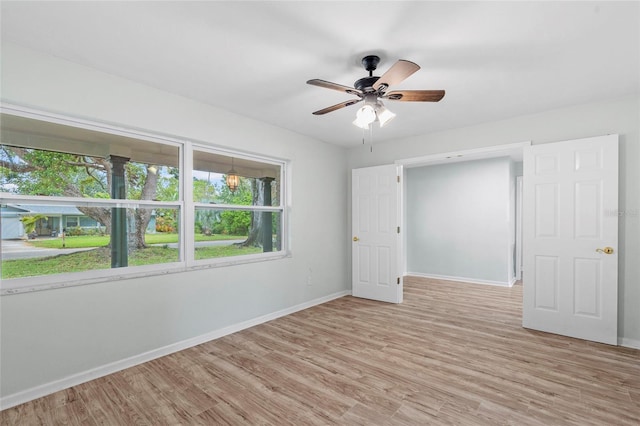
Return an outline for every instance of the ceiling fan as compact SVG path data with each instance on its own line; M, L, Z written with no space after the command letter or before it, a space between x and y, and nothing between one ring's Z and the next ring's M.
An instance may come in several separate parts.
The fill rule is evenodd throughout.
M402 90L386 92L389 87L401 82L421 68L411 61L399 60L381 76L373 76L373 72L377 67L380 61L379 57L375 55L367 55L362 60L362 64L369 75L356 81L353 88L319 79L308 80L307 84L339 91L359 97L357 99L353 99L313 112L314 115L322 115L364 101L364 106L358 110L353 124L364 129L369 129L369 125L378 120L381 127L396 115L384 107L381 99L386 99L394 101L413 102L439 102L445 95L445 90Z

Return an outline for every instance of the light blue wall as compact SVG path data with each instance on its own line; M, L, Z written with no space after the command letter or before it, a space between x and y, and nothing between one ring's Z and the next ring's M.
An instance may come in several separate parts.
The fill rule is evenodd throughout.
M509 281L510 219L510 174L511 162L507 157L407 169L406 215L407 219L407 268L409 273L494 282L507 285Z

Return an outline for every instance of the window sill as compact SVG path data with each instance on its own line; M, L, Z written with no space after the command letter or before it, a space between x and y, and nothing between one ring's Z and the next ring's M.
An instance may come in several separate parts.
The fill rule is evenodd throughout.
M255 254L230 258L199 260L188 266L184 262L164 264L160 270L158 265L151 265L75 273L11 279L5 280L0 288L0 296L5 296L73 287L125 280L181 273L206 269L225 267L283 259L291 257L291 252L281 251L265 254Z

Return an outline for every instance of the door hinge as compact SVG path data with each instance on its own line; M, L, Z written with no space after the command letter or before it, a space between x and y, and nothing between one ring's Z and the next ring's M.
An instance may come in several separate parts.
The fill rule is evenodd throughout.
M397 277L397 283L399 286L400 282L400 277Z
M397 182L400 183L400 177L398 174L397 178Z
M400 232L400 228L398 225L397 230L398 235Z

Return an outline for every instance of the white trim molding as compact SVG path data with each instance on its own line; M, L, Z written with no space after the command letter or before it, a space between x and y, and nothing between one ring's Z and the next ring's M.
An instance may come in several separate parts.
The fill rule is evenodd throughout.
M448 162L452 162L481 159L486 158L493 158L501 156L506 156L522 152L523 148L531 145L531 141L525 141L523 142L513 143L479 148L450 152L439 153L423 156L396 160L394 164L402 165L406 168L417 167L435 163Z
M432 279L444 280L449 281L454 281L464 283L478 284L498 286L505 287L510 287L514 284L507 281L500 281L484 280L465 277L447 276L445 275L429 274L414 272L407 272L406 275Z
M632 339L623 337L619 337L618 340L618 345L621 346L634 349L639 349L640 351L640 340Z
M188 348L193 347L260 324L340 298L351 294L351 290L344 290L268 314L232 325L198 336L104 365L23 391L0 398L0 410L4 410L59 391L147 362Z

